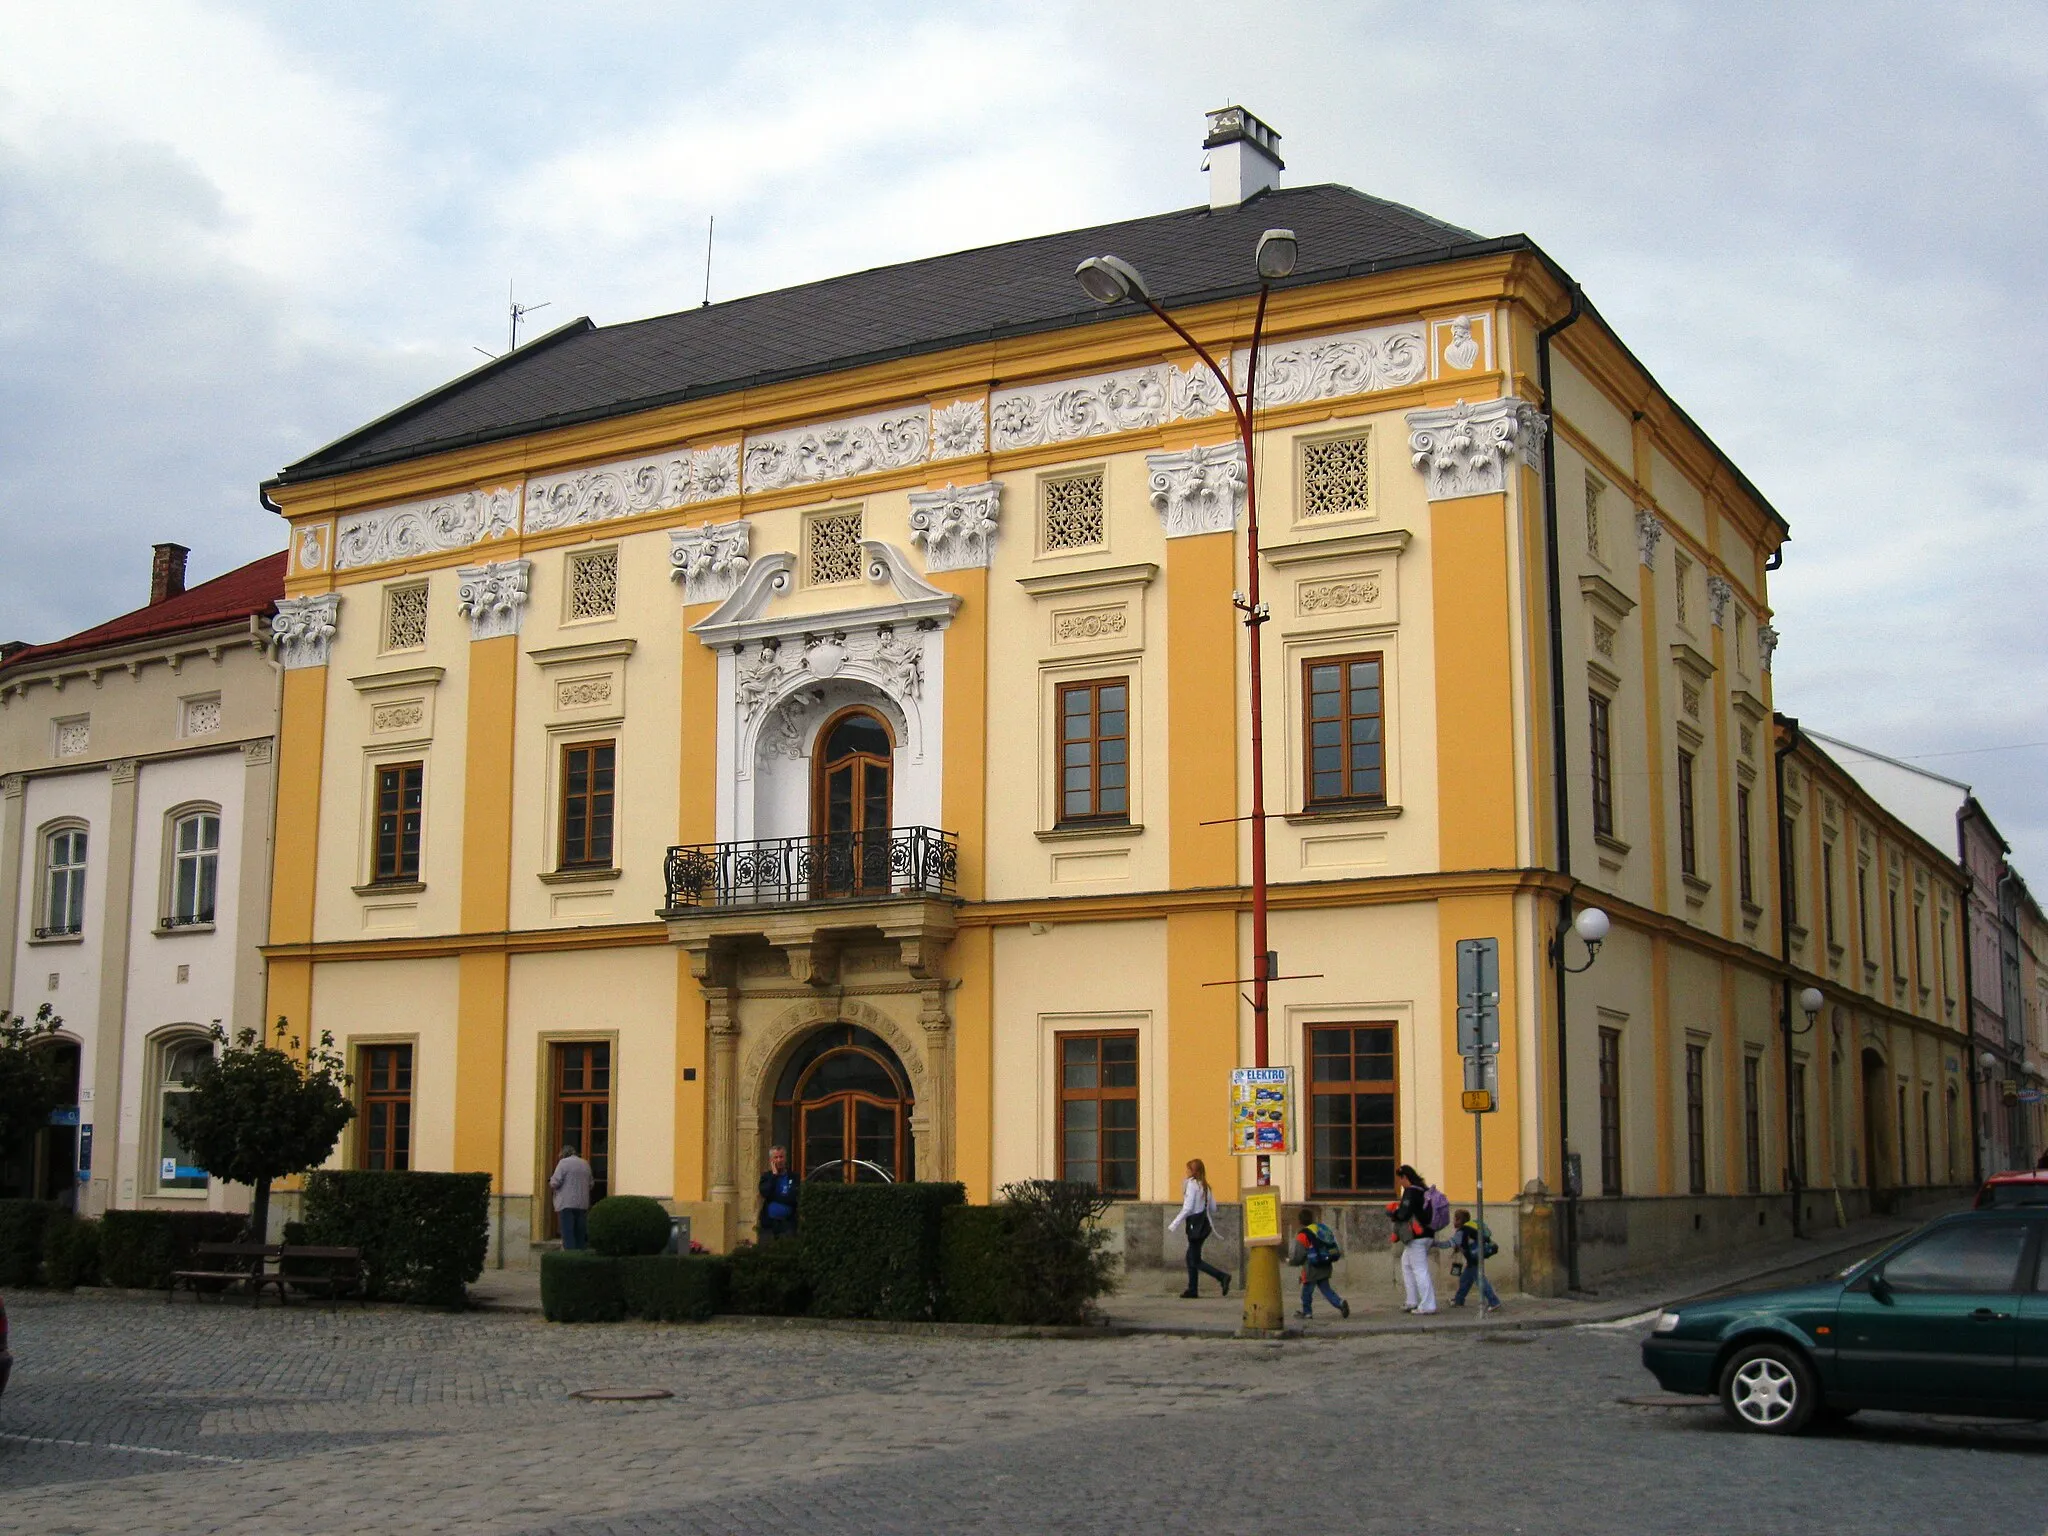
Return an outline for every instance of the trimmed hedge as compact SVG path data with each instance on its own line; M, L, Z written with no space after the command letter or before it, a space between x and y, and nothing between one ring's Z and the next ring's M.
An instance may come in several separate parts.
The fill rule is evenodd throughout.
M100 1227L97 1221L79 1219L69 1213L62 1213L48 1222L45 1229L43 1252L43 1283L52 1289L69 1290L81 1285L98 1285L100 1276Z
M725 1307L728 1284L728 1262L715 1256L659 1255L628 1256L616 1260L626 1315L659 1322L704 1322Z
M614 1322L626 1316L621 1270L622 1260L585 1250L544 1252L541 1265L541 1296L543 1316L551 1322Z
M807 1183L801 1187L798 1222L803 1242L805 1268L812 1285L811 1311L818 1316L909 1321L931 1320L938 1314L940 1293L940 1233L942 1212L965 1202L965 1189L960 1183L915 1183L889 1184Z
M49 1202L21 1199L0 1200L0 1287L24 1287L36 1284L41 1261L45 1228L58 1207Z
M659 1201L647 1196L612 1195L598 1201L588 1212L588 1233L590 1245L597 1253L615 1257L660 1255L667 1246L671 1235L671 1217Z
M962 1206L947 1209L942 1215L940 1256L943 1321L1004 1324L1017 1321L1012 1263L1015 1243L1015 1223L1005 1206Z
M303 1228L308 1244L357 1247L362 1253L366 1293L372 1298L459 1307L465 1299L464 1286L481 1275L487 1251L490 1174L323 1170L308 1174L302 1208Z
M1093 1186L1052 1180L1029 1180L1004 1186L996 1206L948 1208L942 1216L941 1275L944 1317L949 1321L1036 1325L1079 1325L1092 1321L1095 1299L1114 1288L1114 1262L1097 1222L1109 1202Z
M244 1237L248 1218L238 1212L110 1210L100 1220L100 1270L105 1285L135 1289L168 1289L173 1269L193 1267L197 1246L203 1242L237 1242Z
M798 1237L785 1237L760 1246L747 1245L737 1248L728 1258L728 1307L735 1314L765 1316L803 1316L811 1309L812 1289L805 1261L803 1240Z

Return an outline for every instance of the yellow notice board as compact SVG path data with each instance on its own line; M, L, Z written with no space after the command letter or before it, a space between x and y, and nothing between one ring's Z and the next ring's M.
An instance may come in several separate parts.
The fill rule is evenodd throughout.
M1244 1221L1244 1241L1247 1246L1278 1245L1281 1241L1281 1205L1279 1192L1271 1190L1247 1193L1243 1198Z
M1292 1068L1283 1067L1237 1068L1231 1073L1231 1142L1234 1155L1285 1155L1292 1150L1289 1142L1292 1102Z

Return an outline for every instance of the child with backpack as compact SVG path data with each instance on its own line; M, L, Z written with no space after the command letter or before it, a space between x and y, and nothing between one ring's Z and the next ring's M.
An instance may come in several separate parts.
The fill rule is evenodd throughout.
M1499 1251L1488 1230L1473 1221L1469 1210L1460 1209L1455 1214L1455 1227L1451 1246L1458 1257L1452 1266L1460 1278L1452 1306L1463 1307L1476 1277L1480 1280L1482 1291L1481 1317L1500 1308L1501 1302L1491 1282L1481 1275L1479 1257L1482 1251L1486 1259L1494 1258Z
M1334 1263L1343 1255L1332 1229L1318 1221L1316 1208L1308 1207L1301 1212L1300 1225L1284 1264L1301 1267L1301 1304L1298 1316L1305 1321L1311 1317L1313 1296L1316 1290L1348 1320L1350 1313L1349 1303L1336 1293L1330 1283Z
M1448 1198L1431 1186L1411 1166L1403 1164L1396 1170L1403 1187L1399 1199L1386 1207L1393 1224L1392 1239L1401 1247L1400 1266L1406 1300L1405 1311L1419 1315L1434 1315L1438 1309L1429 1259L1436 1232L1449 1224Z

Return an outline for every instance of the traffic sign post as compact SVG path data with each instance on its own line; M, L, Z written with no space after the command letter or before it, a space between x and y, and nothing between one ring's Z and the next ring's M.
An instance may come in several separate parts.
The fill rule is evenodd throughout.
M1458 994L1457 999L1458 1044L1466 1068L1462 1107L1473 1116L1475 1144L1475 1241L1472 1260L1482 1309L1486 1306L1485 1250L1486 1240L1483 1146L1484 1116L1497 1108L1497 1059L1499 1047L1499 940L1482 938L1457 941Z

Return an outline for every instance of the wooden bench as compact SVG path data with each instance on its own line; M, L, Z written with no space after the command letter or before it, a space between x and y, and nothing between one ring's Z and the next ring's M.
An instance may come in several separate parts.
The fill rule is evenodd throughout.
M342 1295L352 1293L361 1304L367 1304L361 1253L357 1247L286 1245L281 1250L278 1280L280 1300L284 1302L288 1291L326 1295L331 1305ZM317 1272L305 1272L301 1266L308 1262L322 1266Z
M202 1264L212 1261L210 1267L173 1270L167 1292L168 1304L181 1286L192 1291L195 1296L208 1292L224 1297L227 1292L238 1288L247 1292L254 1306L265 1286L277 1284L280 1277L268 1271L268 1264L279 1257L282 1251L281 1246L256 1243L200 1243L195 1250L195 1260Z

